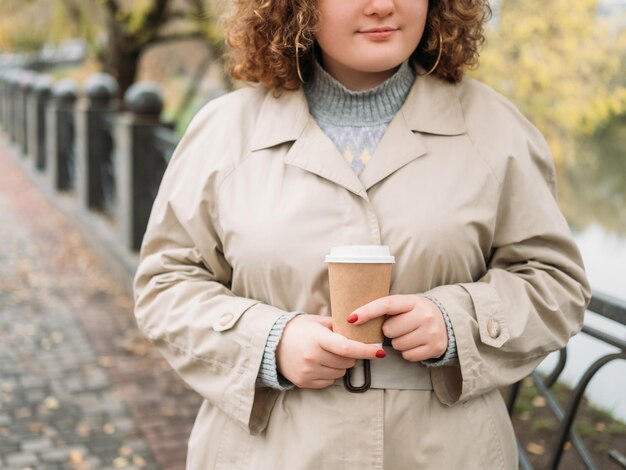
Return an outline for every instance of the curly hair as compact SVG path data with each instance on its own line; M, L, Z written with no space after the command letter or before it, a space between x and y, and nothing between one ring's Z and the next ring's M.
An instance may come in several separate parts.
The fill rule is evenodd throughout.
M268 88L276 90L282 89L293 90L299 88L303 81L310 77L318 47L314 38L319 22L316 0L233 0L234 8L224 22L225 41L228 47L228 69L234 79L259 83ZM427 70L433 69L431 74L452 83L459 82L468 68L476 67L478 63L479 48L485 42L484 25L492 14L487 0L430 0L424 35L411 57L412 62Z

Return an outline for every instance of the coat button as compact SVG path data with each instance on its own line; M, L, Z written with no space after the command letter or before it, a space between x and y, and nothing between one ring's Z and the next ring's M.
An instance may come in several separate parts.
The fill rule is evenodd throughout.
M487 331L490 337L494 339L498 338L500 336L501 330L500 325L498 321L494 319L490 319L487 324Z
M221 315L219 321L219 325L224 327L228 325L232 320L234 317L233 313L228 312Z

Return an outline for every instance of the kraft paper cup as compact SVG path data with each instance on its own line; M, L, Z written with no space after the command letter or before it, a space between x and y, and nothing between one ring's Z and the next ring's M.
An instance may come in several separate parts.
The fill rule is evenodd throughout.
M395 262L395 257L390 255L388 246L378 245L351 245L333 247L325 259L328 266L332 318L334 331L348 338L369 344L382 344L384 337L382 330L383 317L377 318L360 325L353 325L347 322L346 318L356 309L378 298L389 295L392 267Z

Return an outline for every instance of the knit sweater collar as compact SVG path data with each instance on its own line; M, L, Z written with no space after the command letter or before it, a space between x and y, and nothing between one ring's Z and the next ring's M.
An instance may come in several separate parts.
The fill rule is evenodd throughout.
M315 61L313 79L303 87L311 115L318 121L339 126L371 126L390 122L403 104L414 81L416 76L412 68L406 60L395 74L376 87L363 91L353 91L348 89L329 74Z

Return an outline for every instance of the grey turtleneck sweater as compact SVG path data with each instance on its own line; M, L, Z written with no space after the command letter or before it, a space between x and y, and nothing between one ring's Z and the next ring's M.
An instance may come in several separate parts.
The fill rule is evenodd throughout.
M315 63L313 80L303 86L310 113L322 130L333 142L357 175L361 173L374 153L390 122L402 106L416 77L413 68L405 61L393 76L374 88L363 91L353 91L348 89L327 73L319 64ZM257 382L262 385L281 390L292 388L293 384L279 374L276 367L276 350L284 329L288 321L301 312L290 312L280 317L273 327L266 343L263 359ZM457 362L456 343L450 320L444 306L436 299L430 298L441 310L445 319L449 338L447 352L440 358L423 361L427 366L439 366Z
M311 114L320 127L335 144L339 151L351 166L357 175L364 169L384 134L389 123L400 109L415 79L415 74L411 66L405 61L394 75L376 87L365 91L353 91L348 89L332 77L316 62L313 80L304 86L304 90Z

